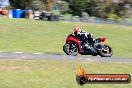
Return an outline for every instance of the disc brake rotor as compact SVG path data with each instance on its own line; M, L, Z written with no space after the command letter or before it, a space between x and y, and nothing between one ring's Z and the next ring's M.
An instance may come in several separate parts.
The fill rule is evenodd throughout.
M75 52L76 48L74 47L75 48L71 48L70 50L72 53Z

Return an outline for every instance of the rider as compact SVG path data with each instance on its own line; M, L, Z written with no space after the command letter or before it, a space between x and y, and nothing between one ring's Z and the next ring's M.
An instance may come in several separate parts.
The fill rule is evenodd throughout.
M93 47L95 39L91 33L87 33L87 32L81 30L81 28L77 27L74 29L74 32L75 36L79 38L82 42L82 45L86 47L86 48L91 50L91 51L95 52L95 51Z

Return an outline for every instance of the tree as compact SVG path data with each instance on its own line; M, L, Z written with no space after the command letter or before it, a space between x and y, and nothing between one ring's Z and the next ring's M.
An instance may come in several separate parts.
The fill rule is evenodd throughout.
M94 16L98 17L105 18L109 17L109 14L114 14L120 17L123 17L128 14L126 12L129 6L130 8L130 5L125 5L128 4L132 3L132 1L130 0L65 0L70 2L70 9L73 15L77 15L81 16L81 12L83 12L83 11L88 13L90 16Z
M99 14L99 9L97 3L97 1L93 0L89 0L86 4L85 12L86 12L91 16L98 16Z
M30 8L34 10L44 10L45 8L45 4L44 6L43 0L31 0L30 3Z
M69 10L69 3L66 1L62 1L56 4L58 4L59 5L61 14L64 14L68 12Z
M10 0L11 6L15 8L16 9L25 9L29 3L31 1L29 0Z
M81 12L85 11L85 9L87 5L87 0L73 0L70 2L70 6L71 12L73 15L77 15L81 16Z
M97 11L98 13L97 9L97 5L95 0L71 0L70 3L70 9L73 15L77 15L81 16L82 11L83 12L87 12L90 16L97 16Z
M53 6L57 0L43 0L43 1L45 5L45 10L47 11L51 11Z
M10 0L11 4L11 6L12 6L17 9L26 9L27 7L31 7L33 9L43 10L42 9L44 10L45 7L45 10L50 11L51 11L54 4L57 0Z

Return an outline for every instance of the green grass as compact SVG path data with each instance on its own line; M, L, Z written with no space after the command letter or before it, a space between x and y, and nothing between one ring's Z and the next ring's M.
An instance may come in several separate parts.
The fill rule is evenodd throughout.
M81 63L86 72L90 74L94 73L99 74L128 74L132 75L132 69L131 71L132 63L96 63L84 62L66 61L55 61L37 60L0 60L0 88L131 88L132 86L131 82L130 84L87 84L83 86L81 86L77 84L75 79L77 71L77 68Z
M32 52L53 53L64 54L62 50L62 47L65 42L65 39L69 33L71 33L76 26L81 26L81 28L86 30L87 31L92 33L97 37L107 37L108 39L109 40L105 43L113 47L115 57L127 57L132 58L131 51L132 53L132 27L123 26L117 25L97 24L91 23L85 23L63 22L50 22L40 21L21 19L16 19L0 18L0 51L11 52L15 51L28 52ZM88 62L66 61L58 61L36 60L0 60L0 88L131 88L132 84L88 84L83 86L79 86L76 82L76 79L75 81L77 67L81 64L82 64L85 69L89 74L94 73L101 74L99 73L105 74L109 73L114 74L128 74L132 75L132 69L131 71L132 63L98 63Z
M68 34L72 33L74 28L77 26L81 26L80 27L88 32L92 32L95 37L104 37L108 38L108 41L105 43L108 44L113 48L115 58L116 57L123 57L132 58L132 53L131 55L132 49L132 27L117 25L103 24L85 23L67 22L55 22L39 21L24 19L12 19L4 18L0 17L0 51L11 52L15 51L28 52L36 52L49 53L53 53L64 54L64 52L62 50L62 46L63 46L65 42L65 38L66 38Z

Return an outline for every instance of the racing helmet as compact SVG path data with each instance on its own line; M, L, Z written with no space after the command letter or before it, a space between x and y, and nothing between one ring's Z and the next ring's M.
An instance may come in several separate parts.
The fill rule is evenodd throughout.
M74 29L74 33L77 34L79 34L81 32L81 28L77 27Z

